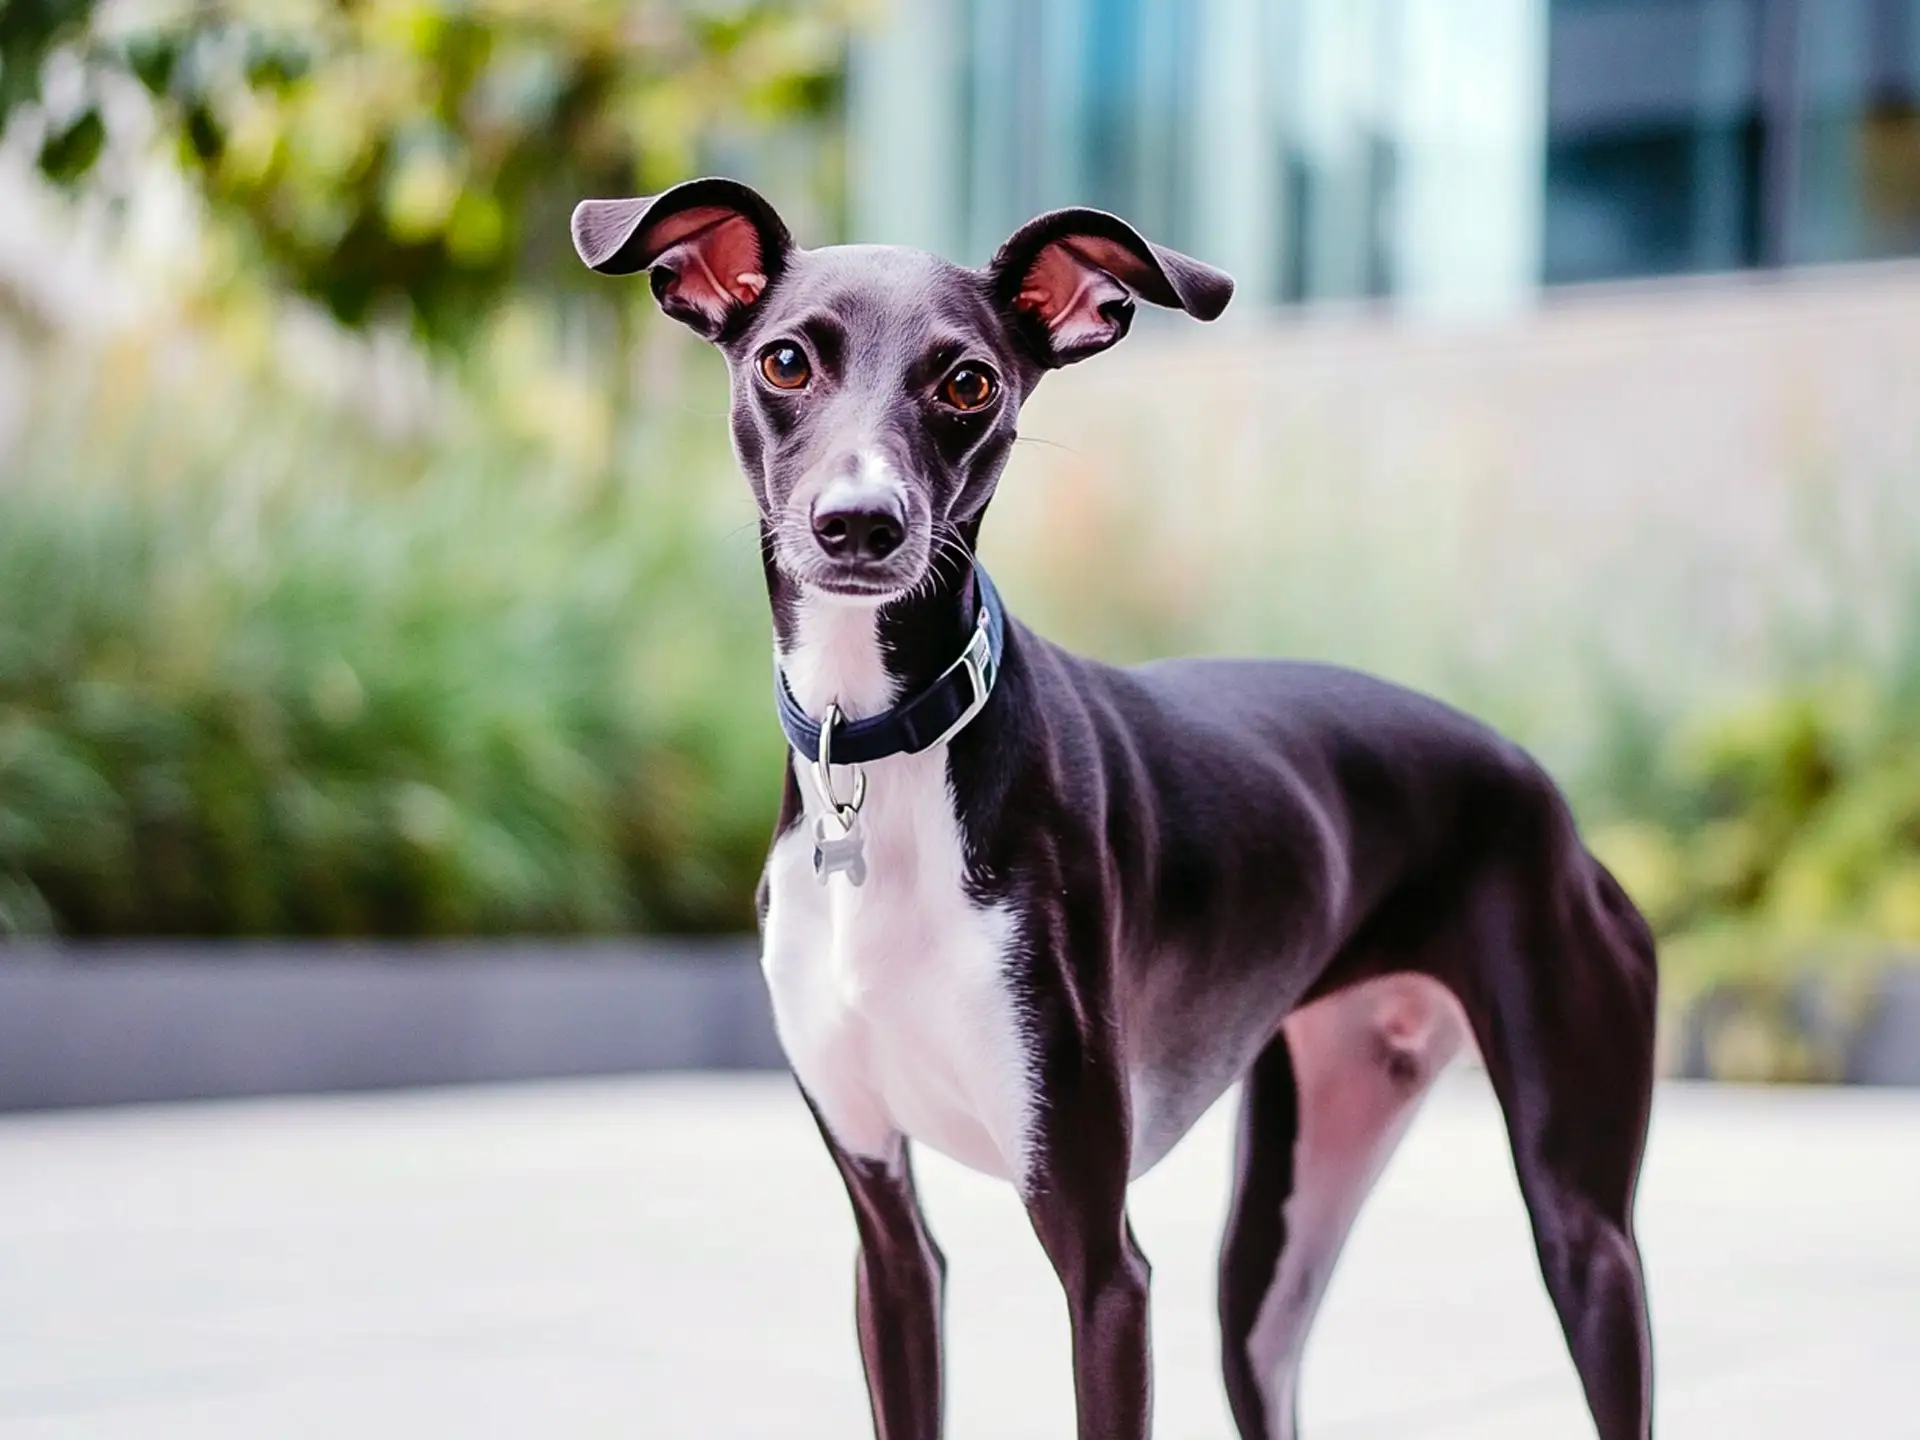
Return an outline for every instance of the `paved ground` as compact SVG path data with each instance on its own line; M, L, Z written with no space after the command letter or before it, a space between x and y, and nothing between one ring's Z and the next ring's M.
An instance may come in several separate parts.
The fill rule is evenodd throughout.
M849 1313L851 1232L836 1183L785 1080L762 1078L632 1081L12 1118L0 1123L0 1436L219 1440L271 1437L664 1437L668 1440L838 1440L866 1433ZM1662 1094L1642 1207L1658 1322L1662 1434L1674 1437L1920 1437L1920 1093L1669 1091ZM1590 1436L1534 1267L1495 1116L1475 1075L1444 1085L1363 1217L1310 1352L1303 1405L1312 1439ZM1064 1319L1045 1266L1005 1190L931 1161L923 1171L936 1226L952 1258L950 1434L999 1440L1070 1435ZM1225 1117L1219 1113L1135 1192L1138 1227L1155 1264L1160 1437L1185 1440L1231 1435L1215 1381L1208 1276L1226 1172Z

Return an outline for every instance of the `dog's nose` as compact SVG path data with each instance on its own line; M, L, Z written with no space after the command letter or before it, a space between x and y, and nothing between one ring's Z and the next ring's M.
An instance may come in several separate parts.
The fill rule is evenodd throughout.
M824 506L814 511L812 526L816 540L823 552L834 559L855 562L884 560L900 546L904 537L904 517L893 507L870 499L859 504Z

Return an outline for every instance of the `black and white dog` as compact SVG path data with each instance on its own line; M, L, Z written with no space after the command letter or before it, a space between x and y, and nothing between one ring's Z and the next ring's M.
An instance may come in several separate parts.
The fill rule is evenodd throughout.
M767 201L740 183L706 178L649 198L586 200L573 215L574 242L589 267L614 275L648 270L661 307L721 348L730 369L732 443L759 506L776 647L776 699L795 751L760 899L766 972L783 1046L850 1193L860 1234L856 1318L877 1432L885 1440L930 1440L942 1430L942 1257L916 1204L909 1138L1015 1185L1068 1299L1082 1440L1135 1440L1150 1432L1148 1268L1127 1222L1127 1190L1234 1081L1243 1081L1235 1193L1218 1273L1224 1380L1243 1437L1293 1437L1300 1352L1349 1226L1433 1077L1472 1034L1502 1105L1543 1271L1602 1440L1650 1435L1650 1338L1632 1211L1652 1086L1656 970L1650 932L1617 884L1583 847L1556 787L1518 748L1447 707L1361 675L1299 662L1177 661L1119 670L1068 654L1006 617L973 552L1025 400L1048 369L1094 356L1127 334L1136 298L1212 320L1231 298L1231 279L1093 210L1052 211L1020 228L983 271L892 246L799 249Z

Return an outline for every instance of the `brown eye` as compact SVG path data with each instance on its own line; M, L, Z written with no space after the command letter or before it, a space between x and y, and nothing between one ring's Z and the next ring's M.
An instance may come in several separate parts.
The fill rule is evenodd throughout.
M978 366L960 366L948 376L942 387L941 394L946 403L961 411L975 411L988 404L994 396L996 383L992 373Z
M768 383L782 390L798 390L808 383L811 373L809 363L804 353L796 345L781 343L770 347L760 356L760 369Z

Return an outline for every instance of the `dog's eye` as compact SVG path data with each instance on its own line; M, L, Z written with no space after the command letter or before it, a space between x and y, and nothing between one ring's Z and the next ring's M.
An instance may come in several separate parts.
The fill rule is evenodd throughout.
M981 367L966 365L958 368L949 375L943 384L941 394L946 403L961 411L979 410L994 398L996 383L992 373Z
M806 355L795 345L788 343L778 343L765 350L760 357L760 369L768 383L782 390L798 390L808 383L811 373Z

